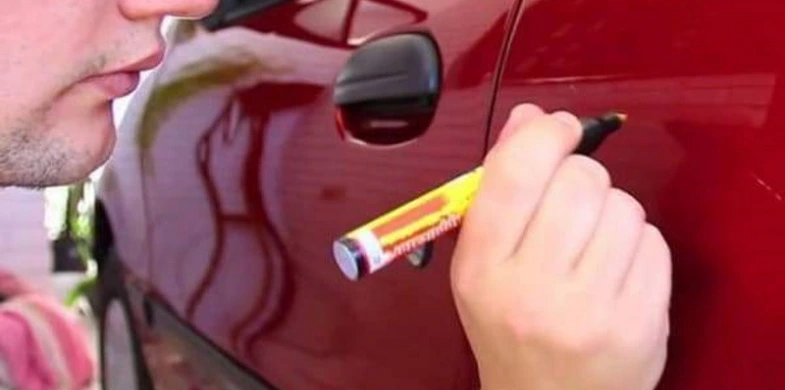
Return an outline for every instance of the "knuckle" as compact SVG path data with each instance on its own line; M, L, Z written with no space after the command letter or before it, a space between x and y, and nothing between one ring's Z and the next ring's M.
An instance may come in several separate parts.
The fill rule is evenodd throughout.
M646 212L642 205L630 194L617 188L612 188L608 195L608 201L612 210L616 210L624 215L630 215L642 221L646 219Z
M659 228L654 225L647 223L646 228L646 233L648 237L653 241L651 242L660 243L665 243L665 241L664 236Z
M531 342L546 339L553 333L554 328L550 322L551 317L548 312L548 307L547 300L536 300L521 298L506 303L506 305L502 305L499 315L509 332L514 336L516 340L523 342Z
M453 283L453 290L455 291L455 295L462 300L464 300L469 297L473 295L474 289L471 283L469 283L464 279L459 279Z
M511 111L510 118L534 117L544 115L543 110L538 106L534 104L528 103L523 103L515 106Z
M538 106L531 104L520 104L511 109L506 122L502 128L495 143L491 150L491 152L505 144L504 140L508 140L520 132L520 131L525 125L539 117L545 115Z
M536 323L537 317L529 315L510 315L508 314L502 318L507 328L514 338L514 339L524 343L537 339L539 334Z
M463 300L474 295L474 289L475 291L474 283L468 275L461 269L454 267L452 270L451 280L451 284L454 294L458 299Z
M582 325L567 332L560 336L557 342L560 349L572 355L590 355L604 349L607 344L607 331L604 327L596 326L586 326Z
M645 239L649 240L649 244L653 249L654 255L666 262L668 266L670 265L671 251L662 233L659 228L649 223L647 223L644 229Z
M536 196L537 194L529 192L534 190L538 187L536 178L539 167L537 163L542 160L539 151L535 150L529 154L520 153L514 148L501 148L489 156L486 165L486 177L493 177L492 181L499 192L513 196L529 195Z
M663 342L667 344L667 341L671 335L671 327L670 320L669 320L667 312L666 311L662 332L662 336Z
M581 136L582 131L580 122L576 116L566 111L557 111L547 117L548 123L551 129L551 133L558 137L562 143L577 144Z
M575 115L571 113L566 111L561 110L553 113L551 117L562 123L562 125L572 128L580 128L581 124L579 120Z
M641 353L649 347L656 338L650 336L651 332L644 328L638 328L627 326L623 329L619 329L614 332L613 343L616 349L625 354L632 354Z
M610 174L604 166L597 161L588 157L580 155L571 155L565 161L563 165L569 176L583 186L598 190L610 188L611 183Z
M580 322L570 321L565 321L565 318L560 316L558 322L551 321L547 332L549 343L559 350L574 356L586 356L594 354L606 349L611 345L610 342L612 327L610 312L606 310L591 310L583 311Z
M667 343L668 326L659 317L655 318L649 317L647 321L641 320L630 323L619 323L614 330L612 341L614 348L626 355L647 354L656 349L662 343Z
M660 304L665 307L669 306L672 284L672 270L671 253L670 249L662 235L658 229L648 223L646 227L647 231L645 234L651 235L652 242L649 244L652 249L649 255L655 263L655 270L659 276L659 283L656 283L657 289L660 296Z

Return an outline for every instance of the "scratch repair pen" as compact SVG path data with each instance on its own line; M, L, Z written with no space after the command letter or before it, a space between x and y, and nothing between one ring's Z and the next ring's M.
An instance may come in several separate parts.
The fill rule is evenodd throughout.
M397 208L350 232L333 243L333 254L336 262L346 277L352 280L357 280L364 276L377 272L395 260L403 257L459 226L474 197L485 169L480 166ZM583 137L575 153L587 155L593 153L602 143L606 137L620 128L626 120L626 115L617 113L609 113L599 117L582 119Z

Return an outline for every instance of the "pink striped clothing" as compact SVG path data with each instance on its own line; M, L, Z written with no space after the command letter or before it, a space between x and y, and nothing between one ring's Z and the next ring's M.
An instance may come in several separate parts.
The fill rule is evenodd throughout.
M91 384L94 376L93 362L87 337L79 325L77 317L62 309L53 299L30 291L19 284L19 289L8 288L9 277L0 273L0 292L9 299L0 304L0 389L39 390L82 390Z

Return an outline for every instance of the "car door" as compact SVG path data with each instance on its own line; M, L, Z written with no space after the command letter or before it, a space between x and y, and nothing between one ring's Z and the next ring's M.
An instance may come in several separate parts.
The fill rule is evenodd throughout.
M455 235L437 240L429 266L420 270L403 261L356 283L344 277L331 256L332 241L351 229L480 163L486 146L487 127L499 61L516 4L514 0L320 0L307 2L285 1L230 1L206 22L210 30L195 22L180 22L172 37L174 44L157 76L137 131L152 255L150 301L231 361L273 387L283 389L339 388L344 389L468 389L477 387L473 360L454 309L447 274ZM337 120L332 86L354 52L384 40L402 38L430 42L439 71L436 93L429 95L425 105L388 94L384 82L367 97L381 111L352 119L352 126ZM178 361L198 358L195 354L179 354ZM395 50L388 54L390 63L397 61Z
M584 116L617 109L629 114L629 122L600 149L596 156L608 166L616 186L633 193L646 207L649 219L661 228L672 249L674 282L668 362L660 389L779 389L785 380L782 330L785 326L784 240L783 177L785 95L779 79L785 73L785 51L780 43L785 23L785 3L774 1L734 2L684 1L543 0L526 2L518 17L494 112L492 140L509 109L521 100L537 102L547 109L567 109Z

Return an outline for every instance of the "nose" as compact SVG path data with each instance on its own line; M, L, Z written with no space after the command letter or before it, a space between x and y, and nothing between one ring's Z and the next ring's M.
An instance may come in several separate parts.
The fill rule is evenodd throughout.
M119 0L121 10L126 17L130 19L143 19L153 17L173 16L187 18L200 18L209 14L218 5L218 0Z

